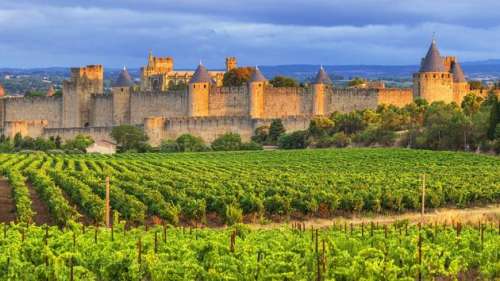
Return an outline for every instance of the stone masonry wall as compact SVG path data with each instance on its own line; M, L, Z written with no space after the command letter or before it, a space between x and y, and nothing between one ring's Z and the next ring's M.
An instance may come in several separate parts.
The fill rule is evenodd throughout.
M210 91L209 98L209 115L214 116L244 116L248 115L249 103L249 98L248 87L244 86L242 87L226 87L216 88L215 91Z
M91 105L91 120L90 125L93 127L102 127L109 126L113 125L112 110L113 107L112 98L110 95L93 95L91 99L92 100Z
M172 91L171 92L151 93L132 93L130 100L130 116L131 124L137 125L139 124L143 124L145 118L153 116L164 117L180 117L187 116L187 91Z
M391 89L385 88L387 89L382 89L378 90L378 103L380 104L393 105L398 107L402 107L413 102L413 93L412 89L407 88L405 89L398 89L400 88Z
M112 132L112 127L89 127L87 128L45 128L43 131L43 137L48 138L52 136L55 137L60 136L64 140L73 139L79 134L91 136L95 141L103 141L114 142L110 136L111 130Z
M60 127L62 120L62 99L59 97L34 97L30 98L18 97L10 97L4 99L5 106L5 122L10 121L33 120L48 120L48 127Z
M335 111L342 112L350 112L355 110L368 109L376 109L378 105L378 91L375 89L337 89L333 88L335 89L330 89L325 92L325 115L329 115Z
M308 89L302 88L279 88L267 87L264 92L264 108L262 114L262 118L278 118L287 116L304 115L310 115L312 112L312 94Z

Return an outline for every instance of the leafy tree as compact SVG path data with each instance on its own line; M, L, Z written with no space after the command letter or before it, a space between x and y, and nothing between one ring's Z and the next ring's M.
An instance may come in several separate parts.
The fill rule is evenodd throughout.
M490 140L496 139L495 138L495 134L497 126L500 122L500 102L496 96L492 96L494 97L490 97L491 109L490 108L489 125L487 135Z
M484 86L483 85L481 81L470 81L468 82L471 90L478 90L483 89Z
M118 146L120 152L124 152L130 150L140 150L144 149L148 138L140 128L130 125L120 125L112 129L111 136L116 142Z
M315 117L315 118L311 120L308 129L308 134L313 137L317 138L328 135L332 131L334 127L334 123L331 119L324 117Z
M307 147L308 146L307 139L307 131L296 131L289 134L283 134L279 137L278 142L278 144L279 148L284 149L302 149Z
M367 82L363 79L359 77L355 77L355 78L348 82L348 86L350 87L354 87L362 85L366 83Z
M38 91L27 91L24 95L24 97L30 98L35 97L41 97L46 96L46 94L42 92Z
M180 136L176 139L177 146L178 145L179 152L193 152L206 151L207 149L202 138L198 137L188 134L184 134Z
M54 141L56 148L59 149L62 147L62 140L60 136L59 135L57 136L56 137Z
M87 148L94 143L94 141L90 136L79 134L74 139L68 140L66 141L64 145L64 149L73 150L78 150L84 152L86 152ZM54 146L55 148L55 143Z
M268 141L268 143L272 144L276 144L280 136L285 133L285 129L281 120L282 119L274 119L271 123L269 130Z
M238 87L243 85L249 81L254 70L253 68L249 67L239 67L231 70L225 73L223 79L223 85L227 87L231 86Z
M468 93L464 98L461 104L461 107L465 114L470 117L471 116L475 113L479 111L481 104L483 100L482 98L477 96L473 93Z
M268 82L274 87L299 87L299 83L294 79L289 77L281 76L277 76L272 79Z
M355 133L364 129L365 125L361 116L358 112L351 112L349 113L336 115L334 120L335 126L335 130L337 131L341 131L348 135L354 134Z
M176 141L174 140L163 140L161 143L160 148L160 152L169 153L175 152L179 152L179 147Z
M241 137L239 134L229 132L217 138L212 142L211 146L214 151L232 151L239 150L242 144Z

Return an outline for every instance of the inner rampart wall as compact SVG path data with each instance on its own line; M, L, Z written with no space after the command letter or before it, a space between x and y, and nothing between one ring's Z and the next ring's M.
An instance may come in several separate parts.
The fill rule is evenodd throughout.
M4 122L26 120L47 120L48 124L47 126L52 128L61 126L62 118L62 97L31 97L27 98L23 97L10 97L4 99L4 110L5 108L4 117Z

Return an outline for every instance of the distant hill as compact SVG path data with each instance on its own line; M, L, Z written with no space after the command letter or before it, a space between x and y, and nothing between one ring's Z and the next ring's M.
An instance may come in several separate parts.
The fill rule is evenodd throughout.
M398 65L394 66L376 65L325 65L324 67L335 81L344 81L352 79L354 77L361 77L373 80L381 80L392 81L396 83L409 83L413 73L417 72L419 68L418 65ZM315 75L320 66L316 65L298 64L300 65L269 65L259 66L266 77L271 78L277 75L282 75L292 77L302 82L311 81ZM491 59L491 60L468 62L462 63L465 72L468 79L473 80L500 80L500 59ZM34 68L30 69L10 68L0 68L0 82L7 74L14 75L24 75L31 76L35 79L42 77L48 77L53 81L60 81L69 77L69 68L65 67L51 67L47 68ZM105 79L109 81L115 78L121 70L120 68L105 68ZM140 77L139 68L130 68L129 72L136 80Z

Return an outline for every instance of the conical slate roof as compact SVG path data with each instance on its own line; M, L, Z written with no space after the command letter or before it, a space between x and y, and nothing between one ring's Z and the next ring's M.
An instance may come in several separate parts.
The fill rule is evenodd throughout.
M433 40L429 49L421 65L420 72L445 72L444 61L442 57L441 58L440 53L436 45L436 44L435 40Z
M131 77L126 68L124 68L120 73L117 79L113 84L112 87L130 87L134 86L134 83Z
M198 67L189 82L190 83L213 83L213 79L210 76L207 69L200 63Z
M315 84L333 84L333 83L329 76L326 72L323 67L320 67L320 68L315 78L314 83Z
M250 82L263 82L267 81L266 77L264 76L258 67L255 67L250 79Z
M453 75L453 79L455 83L466 83L467 81L465 77L465 76L460 64L458 62L454 62L451 67L451 72Z

